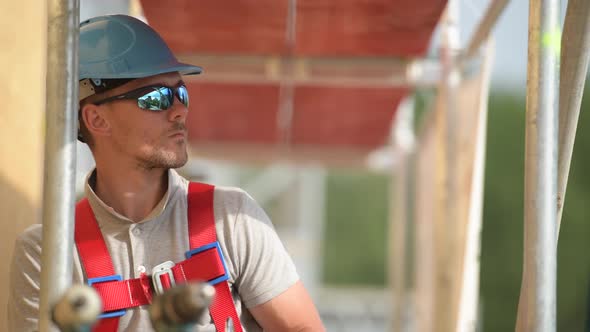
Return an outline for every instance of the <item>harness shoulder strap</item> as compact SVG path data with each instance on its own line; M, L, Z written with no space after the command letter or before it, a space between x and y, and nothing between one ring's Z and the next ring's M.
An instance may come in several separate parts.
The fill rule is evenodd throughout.
M189 187L187 203L188 207L188 220L189 240L190 250L202 247L209 244L217 242L217 238L215 226L214 207L214 186L194 182L190 182ZM219 282L214 285L216 294L209 308L216 328L216 332L222 332L226 331L226 325L231 319L235 332L242 332L242 328L231 293L228 282Z
M109 278L116 277L113 264L99 227L93 212L86 197L77 203L75 213L75 226L74 237L82 265L89 283L93 280L104 280ZM120 316L106 317L102 319L94 326L93 331L98 332L117 331Z

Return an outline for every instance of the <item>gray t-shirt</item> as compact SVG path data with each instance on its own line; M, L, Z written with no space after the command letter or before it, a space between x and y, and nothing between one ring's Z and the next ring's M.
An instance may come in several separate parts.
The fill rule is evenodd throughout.
M294 264L279 239L268 217L256 202L244 190L228 187L216 187L214 194L214 215L218 240L224 255L229 273L229 282L237 312L245 331L262 331L247 309L266 302L282 293L299 280ZM142 271L149 273L153 267L166 261L181 262L184 258L184 253L189 249L187 221L187 203L188 181L170 169L168 190L162 200L144 220L134 223L116 212L97 197L88 182L92 182L93 176L89 177L85 188L86 194L98 222L115 268L115 272L126 279L139 277ZM42 225L37 224L30 227L17 238L11 269L8 310L9 331L38 331L38 323ZM120 318L119 331L152 331L146 306L130 309ZM84 283L84 274L75 249L73 283ZM197 331L215 331L210 315L204 315Z

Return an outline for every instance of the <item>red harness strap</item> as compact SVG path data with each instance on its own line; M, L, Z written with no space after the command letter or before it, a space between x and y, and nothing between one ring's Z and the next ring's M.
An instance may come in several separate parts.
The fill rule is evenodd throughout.
M189 185L188 204L188 213L189 243L191 250L201 247L209 243L217 242L214 213L213 209L214 187L209 185L191 182ZM214 285L216 292L213 301L209 307L217 332L226 332L225 326L229 319L233 320L233 324L235 332L242 332L242 327L240 322L234 305L228 282L219 282Z
M241 326L229 288L227 271L221 250L217 241L213 208L214 186L190 182L188 200L188 221L190 249L186 254L187 259L169 268L166 273L157 276L164 289L172 287L171 275L177 283L193 280L205 280L214 285L216 296L209 308L217 331L225 331L226 322L232 318L235 331L242 332ZM89 284L97 290L103 302L103 317L92 330L96 332L106 332L117 331L120 316L124 314L126 309L151 303L154 290L148 276L123 281L120 275L115 275L113 264L92 210L87 200L83 199L76 206L75 240L83 267Z
M98 280L96 279L115 275L114 267L97 222L87 199L83 199L77 204L75 214L75 242L78 249L79 256L88 280ZM117 331L120 316L114 316L112 317L105 317L96 324L93 331Z

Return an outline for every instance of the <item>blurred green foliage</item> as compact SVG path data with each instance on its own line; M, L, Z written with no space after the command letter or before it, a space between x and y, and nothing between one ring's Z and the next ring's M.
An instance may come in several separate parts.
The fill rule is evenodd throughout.
M385 285L385 271L388 212L388 194L389 180L388 176L341 170L331 172L327 179L325 244L324 245L324 282L335 285Z
M522 267L523 243L524 147L524 128L525 104L523 96L500 95L492 94L489 99L488 127L484 198L484 215L482 235L480 288L483 308L484 331L499 331L514 330L519 293Z
M506 93L492 93L489 99L489 111L485 181L484 213L481 255L481 299L484 331L514 331L522 271L524 162L525 126L525 96ZM324 282L328 284L349 285L367 285L384 286L386 281L387 230L389 177L360 172L338 170L330 172L327 189L327 217L324 248ZM587 316L587 298L589 282L590 260L586 256L590 234L590 221L585 219L590 200L590 177L583 174L590 168L590 129L589 98L586 92L581 112L558 248L558 331L585 331ZM420 97L419 104L428 104L428 97Z

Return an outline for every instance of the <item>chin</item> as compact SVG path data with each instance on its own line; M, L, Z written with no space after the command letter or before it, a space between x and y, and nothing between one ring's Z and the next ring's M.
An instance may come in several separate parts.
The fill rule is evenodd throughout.
M183 166L187 163L188 159L188 156L186 150L182 150L184 151L177 153L173 153L173 157L171 158L166 158L167 160L167 168L178 168Z
M178 168L183 166L188 162L188 157L186 149L182 149L180 152L178 149L170 150L161 149L154 152L144 156L143 158L139 158L141 163L146 169L156 169L154 168L171 169Z
M185 158L179 159L174 162L169 168L175 168L173 169L179 168L183 166L187 163L188 159L185 155Z

